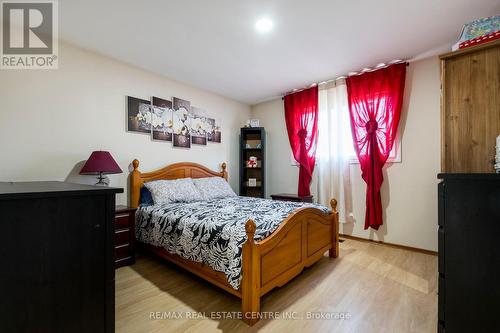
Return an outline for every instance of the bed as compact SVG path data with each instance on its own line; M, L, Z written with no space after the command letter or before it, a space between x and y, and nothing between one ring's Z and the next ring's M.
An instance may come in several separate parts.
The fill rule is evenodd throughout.
M176 163L146 174L139 171L139 163L137 159L132 162L133 170L130 175L130 205L138 210L136 216L138 227L137 247L140 251L158 256L187 270L242 299L242 320L249 325L255 324L260 318L260 297L275 288L283 286L303 270L316 262L328 251L330 257L337 257L339 252L337 203L334 198L330 202L331 210L310 204L275 202L269 200L238 197L229 198L212 202L168 205L153 207L140 207L141 188L148 181L187 178L221 177L227 181L226 163L222 163L222 172L217 172L195 163ZM161 228L166 229L165 223L169 219L169 228L175 227L176 219L163 217L162 214L172 217L184 214L195 217L200 215L217 220L223 230L233 230L231 236L223 239L236 238L235 242L229 248L226 261L218 260L217 264L225 269L216 269L208 257L181 255L167 250L170 246L159 241L158 230L155 234L147 231L148 226L153 230L150 221L155 216L163 223ZM263 227L264 216L258 215L270 211L278 211L283 220ZM231 219L241 219L244 213L233 215L235 210L242 211L254 206L252 214L257 224L251 219L235 222ZM245 226L239 232L238 223ZM197 252L208 253L204 250Z

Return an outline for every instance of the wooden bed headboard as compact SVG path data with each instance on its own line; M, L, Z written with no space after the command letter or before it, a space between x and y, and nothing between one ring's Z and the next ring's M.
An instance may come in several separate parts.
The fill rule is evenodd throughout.
M221 163L222 172L216 172L211 170L206 167L196 163L186 162L175 163L158 170L146 173L142 173L138 170L139 166L139 161L135 158L132 164L133 166L133 170L130 175L130 206L134 208L138 207L140 203L140 191L144 183L155 180L167 180L185 178L223 177L227 182L228 176L226 169L226 163Z

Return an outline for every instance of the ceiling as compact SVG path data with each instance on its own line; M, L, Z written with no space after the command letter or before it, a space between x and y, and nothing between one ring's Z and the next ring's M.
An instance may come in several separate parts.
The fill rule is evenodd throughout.
M500 14L500 0L350 0L276 0L272 1L250 0L170 0L129 1L117 0L59 0L60 35L63 40L197 87L252 105L281 95L287 91L395 59L408 59L436 50L448 49L458 38L463 23L482 17ZM274 28L267 34L256 33L255 22L264 16L273 20Z

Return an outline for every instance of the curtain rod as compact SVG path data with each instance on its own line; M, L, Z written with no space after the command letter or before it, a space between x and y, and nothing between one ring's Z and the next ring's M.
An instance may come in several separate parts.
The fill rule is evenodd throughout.
M308 89L312 87L317 86L331 82L337 81L338 80L347 78L349 76L359 75L364 73L373 71L390 66L391 65L401 63L406 63L407 68L409 65L409 60L396 60L386 64L384 63L379 64L373 68L365 68L358 72L349 72L348 74L339 76L337 78L319 82L317 83L313 83L307 87L298 88L283 94L282 99L283 101L285 96L290 94L299 92L303 90Z

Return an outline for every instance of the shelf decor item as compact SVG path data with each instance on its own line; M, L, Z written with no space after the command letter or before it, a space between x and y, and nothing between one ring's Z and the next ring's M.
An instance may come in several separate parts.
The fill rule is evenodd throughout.
M83 175L90 174L98 175L98 181L95 185L103 186L107 186L109 185L106 179L103 175L108 174L117 174L122 173L121 169L108 151L95 151L94 150L79 173Z
M251 127L255 127L255 128L260 126L260 122L259 119L251 119L250 121L250 125Z
M459 40L452 48L453 51L485 43L500 38L500 16L492 16L485 18L479 19L468 23L463 26L461 34Z
M256 178L249 178L248 181L248 186L251 187L255 187L257 186L257 182Z
M257 149L261 148L261 141L259 140L247 140L246 143L246 148L249 149Z
M247 167L250 168L256 168L258 166L257 163L257 157L253 156L250 156L247 162Z

